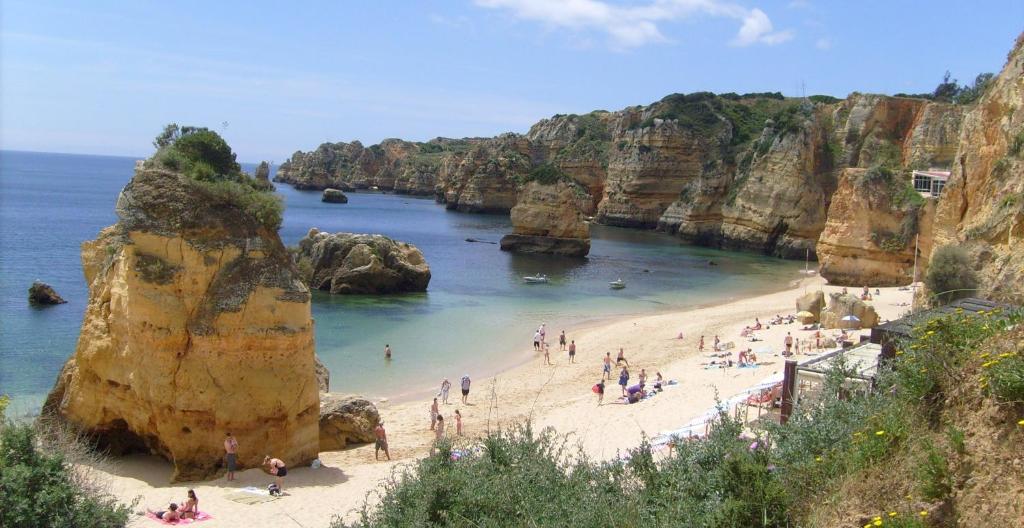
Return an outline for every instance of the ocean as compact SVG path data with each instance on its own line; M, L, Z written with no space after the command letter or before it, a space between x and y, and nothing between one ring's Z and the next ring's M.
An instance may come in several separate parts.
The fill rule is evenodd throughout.
M331 391L397 399L417 395L440 384L441 378L457 379L466 372L477 379L531 359L532 335L537 326L546 322L550 334L610 317L647 314L715 303L779 289L798 278L802 264L758 255L687 246L667 234L593 225L591 250L587 259L502 253L495 244L466 242L467 237L495 243L512 228L507 216L455 213L427 198L364 192L350 194L348 204L322 204L319 192L305 192L275 184L287 207L280 233L285 243L293 246L313 227L332 232L380 233L418 246L431 266L432 279L427 293L384 296L338 296L314 291L313 300L317 352L331 372ZM12 396L12 414L36 412L65 360L74 352L88 293L81 269L80 245L117 220L113 209L119 190L130 180L136 158L0 151L0 393ZM35 309L27 303L27 289L35 278L51 284L68 304ZM524 284L522 276L545 272L552 282L540 285ZM625 290L610 290L607 282L620 278L628 284ZM383 361L385 343L392 347L394 360ZM252 173L254 164L242 164Z

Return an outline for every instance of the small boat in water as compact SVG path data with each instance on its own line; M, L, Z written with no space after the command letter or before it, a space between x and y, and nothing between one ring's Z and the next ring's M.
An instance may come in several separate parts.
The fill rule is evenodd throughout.
M624 289L626 286L625 282L620 278L618 279L609 283L611 289Z
M548 283L549 281L548 277L543 274L539 274L534 276L524 276L523 279L524 282L530 284L537 284Z

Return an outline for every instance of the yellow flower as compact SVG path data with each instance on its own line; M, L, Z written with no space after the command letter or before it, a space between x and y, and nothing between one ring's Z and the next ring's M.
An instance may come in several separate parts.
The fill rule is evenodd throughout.
M979 354L979 358L983 358L981 359L987 358L990 354L987 352Z
M883 430L878 430L880 431L876 431L875 434L877 436L881 436L885 435L885 431Z
M901 350L897 350L895 354L898 355L902 355L904 352Z
M897 516L897 512L893 511L888 513L889 517L895 517Z
M1019 426L1024 426L1024 419L1022 419L1017 422Z
M928 515L928 512L924 510L923 510L919 512L920 516L924 517Z
M999 357L1002 358L1007 358L1011 357L1015 355L1015 353L1011 353L1007 352L1008 353L1003 353L999 354Z
M818 456L814 458L816 462L820 462L822 461L822 457Z
M877 521L876 519L873 523L874 526L882 526L882 522L879 518Z
M870 523L869 523L863 526L865 527L862 528L872 528L872 524Z
M933 330L929 330L927 333L927 335L934 335L935 332Z

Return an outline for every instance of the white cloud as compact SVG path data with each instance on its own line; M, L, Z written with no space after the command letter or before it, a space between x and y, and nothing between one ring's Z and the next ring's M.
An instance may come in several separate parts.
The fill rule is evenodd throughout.
M731 44L742 46L757 44L774 45L791 39L794 33L789 30L775 32L771 19L760 9L751 9L718 0L648 0L648 3L622 6L599 0L473 0L478 6L508 11L517 18L539 22L553 28L562 28L577 32L596 31L607 33L614 48L631 48L668 40L660 30L658 23L681 20L699 15L730 18L741 22L741 28Z
M815 43L815 47L820 50L826 51L832 48L832 41L827 38L818 38Z

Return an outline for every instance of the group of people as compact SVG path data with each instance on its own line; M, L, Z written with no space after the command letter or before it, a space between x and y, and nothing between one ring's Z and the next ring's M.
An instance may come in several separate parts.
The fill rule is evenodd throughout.
M615 367L621 367L618 378L618 383L622 392L622 397L628 403L635 403L641 400L645 394L644 390L648 381L648 375L645 368L641 368L638 377L637 384L630 386L629 382L630 378L629 363L625 356L624 349L620 347L614 362ZM606 353L602 361L602 377L592 388L593 392L597 394L599 407L603 402L605 391L605 381L611 379L613 363L610 351ZM660 372L655 373L654 390L661 390L664 380Z
M187 498L181 506L174 502L170 503L166 509L156 511L147 509L147 513L151 514L156 518L168 522L175 522L185 519L194 519L199 515L198 504L199 501L193 489L187 490Z
M552 365L550 357L550 345L547 341L546 336L546 324L542 323L535 332L533 338L533 346L535 352L543 352L544 361L545 365ZM575 363L575 359L577 348L574 340L567 340L566 333L562 330L558 338L559 346L559 350L568 352L569 363Z

